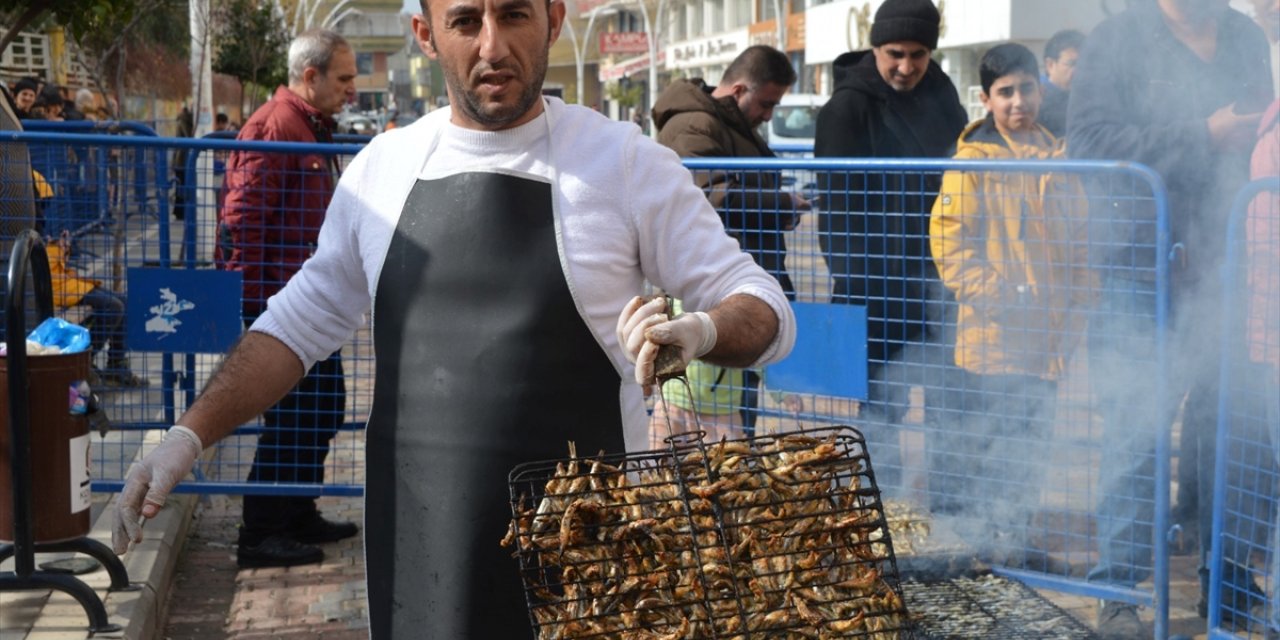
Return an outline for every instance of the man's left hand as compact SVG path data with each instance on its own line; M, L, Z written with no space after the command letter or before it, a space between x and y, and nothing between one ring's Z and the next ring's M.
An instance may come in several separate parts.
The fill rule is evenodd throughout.
M626 304L618 318L616 333L620 346L629 362L636 363L645 341L645 330L669 319L666 307L665 296L659 296L647 302L638 295Z
M644 332L645 340L637 356L635 373L636 381L647 389L656 382L656 364L659 348L665 345L678 346L683 370L692 360L705 354L715 347L717 339L716 326L707 313L701 311L682 314L674 319L654 325Z

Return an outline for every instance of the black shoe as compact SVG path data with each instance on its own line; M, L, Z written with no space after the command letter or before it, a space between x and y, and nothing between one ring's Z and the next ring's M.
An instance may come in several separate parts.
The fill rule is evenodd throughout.
M324 556L323 551L318 547L300 543L290 538L278 535L266 537L256 545L247 545L242 542L238 545L237 560L238 566L242 568L277 567L289 567L299 565L322 563Z
M1221 612L1221 623L1229 627L1234 627L1238 629L1248 629L1251 621L1261 624L1264 619L1264 613L1266 594L1256 583L1250 581L1248 589L1242 590L1224 585L1222 588L1228 599L1234 597L1235 602L1224 602ZM1208 605L1207 596L1202 594L1196 606L1197 615L1204 620L1208 618Z
M334 542L354 536L359 532L359 528L355 523L330 521L315 513L302 524L284 533L296 542L307 544L320 544Z
M100 380L105 386L126 387L136 388L149 386L150 382L146 377L139 376L129 369L119 369L100 371L98 376Z

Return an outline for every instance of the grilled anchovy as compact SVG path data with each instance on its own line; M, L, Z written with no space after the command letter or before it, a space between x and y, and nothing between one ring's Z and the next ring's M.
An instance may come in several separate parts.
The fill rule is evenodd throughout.
M637 454L610 461L572 458L550 467L513 505L513 519L502 545L514 548L520 562L538 637L690 638L699 637L792 639L857 637L895 638L905 631L908 620L893 558L890 534L858 433L848 429L829 429L811 433L687 445L672 452Z

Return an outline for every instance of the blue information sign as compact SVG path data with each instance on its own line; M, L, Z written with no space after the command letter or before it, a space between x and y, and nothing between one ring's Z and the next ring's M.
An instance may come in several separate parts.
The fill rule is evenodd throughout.
M127 273L128 285L127 316L129 349L137 351L176 353L222 353L228 350L240 336L243 329L241 313L242 277L239 272L148 268L130 268Z
M783 361L766 368L765 380L768 388L788 392L844 397L865 400L867 396L866 308L855 305L804 303L796 302L792 304L797 320L797 340L792 353Z

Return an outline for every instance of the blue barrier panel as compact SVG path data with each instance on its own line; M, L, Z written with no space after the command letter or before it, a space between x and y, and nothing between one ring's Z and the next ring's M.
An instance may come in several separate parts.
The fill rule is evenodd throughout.
M101 121L87 120L67 121L23 120L22 123L24 131L33 132L88 133L107 134L119 134L123 133L153 137L158 137L156 130L144 123L133 121Z
M763 434L834 424L851 424L867 434L877 479L897 514L927 512L931 529L961 542L964 551L1033 586L1154 607L1156 637L1167 636L1171 424L1164 412L1177 403L1169 388L1168 293L1170 244L1164 186L1151 170L1123 162L967 162L944 160L699 160L687 161L733 235L765 269L783 281L795 302L831 322L829 332L847 343L797 351L786 365L820 383L834 361L867 381L865 395L847 387L789 387L780 374L725 373L727 382L706 381L714 403L693 408ZM142 267L214 273L228 246L223 183L210 156L250 150L341 162L359 149L357 145L318 145L40 133L0 136L0 144L84 145L107 152L138 148L156 152L188 150L180 218L127 215L112 218L115 243L94 270L120 292L127 270ZM343 397L342 423L324 461L324 484L246 482L260 436L274 428L259 418L212 450L200 481L183 483L179 491L350 495L360 493L364 467L356 460L372 395L373 353L367 327L341 349L343 371L327 373L328 398ZM218 360L208 355L134 351L134 368L154 381L148 388L110 389L108 412L120 428L95 443L96 490L117 490L130 461L188 406ZM821 199L815 209L795 211L779 193L797 183ZM1001 198L988 185L1035 189L1034 198ZM1018 240L1017 250L1004 253L981 241L995 234ZM972 280L982 259L999 278ZM938 212L929 205L941 191L952 209ZM899 202L871 217L865 203ZM913 539L904 535L899 557L908 557ZM1117 428L1130 434L1127 443L1113 440ZM150 190L167 190L164 181L152 180ZM280 243L302 254L306 245ZM1097 202L1096 215L1078 216ZM1005 201L1031 204L1004 209Z
M171 353L226 353L242 333L243 321L237 307L240 299L242 285L240 273L203 270L130 268L128 272L128 289L131 293L127 305L128 340L132 350Z
M162 147L108 147L86 140L81 145L69 138L42 143L39 138L29 138L33 169L46 178L53 190L50 197L37 202L42 230L53 236L64 230L70 232L74 240L89 234L104 233L113 225L117 216L139 214L158 215L169 210L167 189L157 188L168 180L168 155ZM87 135L156 137L156 132L145 124L128 121L61 121L23 120L27 133L71 133Z
M690 374L692 393L665 385L650 434L665 434L669 415L715 436L772 433L832 424L851 424L863 432L890 515L924 513L933 531L963 540L967 552L1032 586L1155 608L1155 637L1167 636L1170 478L1170 439L1181 394L1169 390L1169 232L1163 183L1149 168L1122 162L787 159L689 159L685 161L723 219L727 230L801 304L865 310L863 349L797 350L782 366L820 378L831 361L862 360L868 381L867 396L795 392L773 378L698 369ZM818 204L812 209L794 209L796 191Z
M67 265L85 280L95 280L119 299L127 298L133 309L106 313L105 318L121 320L136 333L107 343L138 341L128 345L126 361L139 380L128 380L102 352L94 360L102 383L97 388L114 429L93 439L94 491L116 491L134 457L157 443L161 431L171 425L191 402L220 357L205 352L219 352L243 330L239 286L222 288L200 281L234 279L240 274L215 270L212 258L197 254L202 242L212 244L216 236L216 213L221 183L213 174L195 175L179 189L191 193L180 211L190 214L180 219L166 206L173 183L167 171L167 158L182 150L189 153L192 168L202 151L229 153L242 148L286 154L352 155L361 147L354 145L299 145L90 133L27 132L0 137L0 144L23 144L53 149L87 148L91 155L108 160L100 171L110 178L102 192L110 194L111 214L102 219L101 232L77 237ZM343 349L346 359L346 410L341 414L338 435L325 463L325 485L248 483L244 481L256 450L255 441L265 430L259 419L245 425L213 452L214 458L203 466L200 481L185 483L178 491L227 493L359 495L362 491L363 465L356 462L355 449L363 443L362 427L368 412L372 386L372 346L365 331ZM165 316L161 287L170 289L177 307L178 333L146 333L147 322L159 327ZM85 304L71 304L58 312L80 321L92 312ZM189 344L177 345L188 337L185 329L214 327ZM183 300L195 304L184 310ZM195 279L195 290L186 287Z
M766 368L766 377L769 387L786 392L845 397L864 401L867 395L866 322L866 307L854 305L836 305L793 302L797 325L797 339L791 355L784 361Z
M1221 377L1216 438L1208 624L1210 638L1280 638L1280 529L1277 485L1280 481L1280 178L1253 181L1237 197L1227 231L1227 257L1221 283L1228 296L1223 312Z

